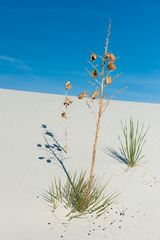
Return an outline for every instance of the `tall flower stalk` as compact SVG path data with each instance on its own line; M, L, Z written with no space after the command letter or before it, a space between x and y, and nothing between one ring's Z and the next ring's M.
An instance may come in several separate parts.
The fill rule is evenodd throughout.
M68 92L71 88L72 86L70 82L68 80L65 85L66 90L66 94L65 99L63 104L64 106L64 110L61 114L61 115L65 122L64 137L65 145L64 147L67 153L68 150L68 128L67 124L68 116L68 107L72 104L72 100L69 96L68 98Z
M87 195L91 191L94 178L95 160L96 160L97 152L97 148L99 137L101 121L103 113L105 112L110 101L112 97L116 94L120 92L120 90L119 90L113 95L108 99L105 94L104 92L105 88L112 84L113 79L117 78L120 75L113 76L112 72L113 73L116 69L116 65L115 64L116 58L114 54L108 51L108 48L111 30L111 21L109 24L107 36L103 56L100 56L95 53L92 53L90 57L90 61L89 62L92 68L92 71L87 70L92 80L91 84L95 86L95 91L89 96L92 102L96 100L98 101L98 113L96 117L96 126L94 139L92 152L92 156L90 168L88 187L88 191ZM82 99L87 96L87 92L82 92L84 93L79 94L78 99ZM98 60L102 62L101 63L100 67L98 64L94 64L94 62L98 62ZM90 105L90 109L92 110L92 108Z

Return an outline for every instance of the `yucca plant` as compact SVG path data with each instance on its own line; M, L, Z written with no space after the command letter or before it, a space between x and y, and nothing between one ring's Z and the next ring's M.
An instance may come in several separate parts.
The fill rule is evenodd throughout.
M124 164L125 163L130 167L132 167L136 165L138 161L144 157L143 153L142 153L144 145L146 141L146 135L148 131L149 127L146 129L145 130L144 123L140 126L139 122L138 120L135 124L134 122L132 118L131 118L128 125L127 125L126 121L124 124L121 120L121 123L123 139L119 136L118 137L120 144L120 152L124 160Z
M85 171L78 174L77 172L72 176L69 172L65 166L64 162L66 155L66 150L60 143L57 139L55 135L49 129L48 131L47 125L42 124L42 128L44 131L44 136L45 144L37 144L38 147L41 148L47 152L47 158L41 157L38 159L46 159L46 162L49 163L56 161L65 173L67 179L65 184L62 184L60 177L57 181L56 177L48 191L44 194L44 198L49 202L54 210L57 208L59 202L64 203L66 208L70 209L67 217L71 220L72 218L79 217L86 214L95 213L96 217L98 217L105 213L108 206L111 205L113 200L117 196L114 194L109 194L105 196L104 192L106 185L105 183L104 186L101 182L102 179L93 179L92 186L89 193L86 199L86 194L88 187L89 180L86 175Z
M45 131L44 136L45 144L44 149L51 154L50 159L47 159L47 162L55 161L55 159L63 170L67 178L67 181L65 185L61 184L61 180L55 180L47 193L46 198L52 205L55 210L59 201L65 203L66 207L70 208L70 211L67 215L70 219L90 213L95 213L98 218L101 215L105 212L107 207L112 203L112 201L115 197L115 195L110 194L106 196L104 194L105 185L102 184L101 181L97 180L94 175L94 170L97 148L98 141L102 114L104 113L107 108L110 101L114 95L120 93L120 89L113 95L109 98L106 97L104 90L111 85L112 81L120 75L115 75L113 73L116 69L116 63L115 65L116 58L114 54L110 52L108 48L110 34L111 24L110 22L106 41L105 48L103 56L98 55L94 53L91 53L89 62L92 68L92 71L88 71L90 76L92 80L92 83L95 87L94 92L90 96L91 103L97 101L98 105L98 109L96 119L96 128L94 141L93 146L91 163L89 177L87 178L85 173L71 175L66 168L63 160L66 158L68 138L67 124L68 112L68 106L73 102L68 96L68 92L71 87L71 83L69 82L66 83L66 94L64 102L64 108L61 114L62 117L65 121L65 145L66 146L62 147L57 140L52 132L48 131L44 125L43 127ZM77 98L82 99L88 96L88 91L83 91ZM90 109L93 110L89 103ZM99 61L99 67L97 63L97 61ZM48 136L51 139L47 139ZM41 145L39 143L39 148ZM93 63L96 61L96 64Z
M87 214L93 214L96 216L94 217L99 217L106 212L107 208L112 204L116 196L115 194L110 194L106 195L105 196L104 191L106 187L106 184L102 184L100 179L94 179L92 184L92 188L86 202L86 191L88 187L88 180L86 176L86 172L82 172L79 174L76 172L71 178L71 180L73 184L75 189L74 190L68 178L66 182L64 185L62 184L60 178L58 181L55 179L50 188L44 195L44 197L49 203L53 209L54 211L57 207L59 202L63 203L68 210L69 210L67 215L66 216L70 220L74 218L81 217ZM76 190L76 195L75 193Z

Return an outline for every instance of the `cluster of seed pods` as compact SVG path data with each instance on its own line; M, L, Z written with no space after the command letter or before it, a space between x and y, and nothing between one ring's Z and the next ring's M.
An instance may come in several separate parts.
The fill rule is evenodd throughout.
M116 65L115 64L116 58L114 54L113 53L105 52L104 55L103 60L105 61L107 68L108 72L113 71L117 70L116 69ZM95 80L99 78L97 69L94 69L90 74L91 78L95 79ZM110 75L108 73L106 77L105 76L105 80L104 82L106 85L110 85L112 83L112 79ZM99 93L98 89L97 89L91 94L91 98L94 100L98 97ZM98 57L97 54L93 53L90 56L90 61L92 62L96 61ZM83 92L78 95L78 97L80 100L84 98L88 95L86 91Z

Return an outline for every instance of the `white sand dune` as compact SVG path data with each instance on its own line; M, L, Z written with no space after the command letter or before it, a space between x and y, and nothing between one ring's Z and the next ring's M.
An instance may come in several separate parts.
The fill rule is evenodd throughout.
M60 116L63 108L63 96L5 90L1 89L0 92L0 240L40 240L65 239L69 240L82 239L139 240L159 240L160 238L160 164L160 104L153 104L137 103L118 101L112 101L103 117L99 142L95 172L97 176L104 174L104 180L110 180L106 191L111 192L120 193L116 203L113 207L108 209L108 213L99 219L89 218L77 219L70 222L66 222L64 208L59 207L55 214L52 213L42 195L51 183L54 176L59 176L65 181L65 176L61 168L54 164L49 164L37 158L46 154L35 146L44 142L42 132L41 125L46 124L57 136L63 144L64 124ZM94 117L83 100L79 102L77 98L73 98L73 104L70 110L69 129L69 156L66 162L66 167L71 171L85 169L89 169L91 154L91 150L95 128L95 121ZM146 144L144 148L145 158L141 161L139 166L127 171L125 165L110 157L104 151L107 146L117 149L119 145L117 135L121 133L120 120L128 120L131 116L136 120L145 121L146 125L150 125Z

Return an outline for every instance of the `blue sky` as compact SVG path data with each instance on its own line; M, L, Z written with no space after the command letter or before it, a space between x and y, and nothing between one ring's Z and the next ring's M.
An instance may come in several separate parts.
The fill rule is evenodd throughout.
M103 53L108 24L110 19L112 19L112 28L109 49L118 57L117 62L117 73L123 72L123 75L112 84L107 90L109 95L117 89L128 86L127 90L116 97L116 99L132 101L153 102L160 103L160 16L160 0L136 0L132 1L122 0L116 0L112 1L106 0L93 1L87 0L76 1L70 0L30 0L26 1L18 0L0 0L0 88L15 89L20 90L64 94L64 85L67 80L71 81L73 86L71 94L76 95L84 89L92 90L90 86L87 82L88 74L84 69L86 67L90 68L87 61L91 50L99 54Z

